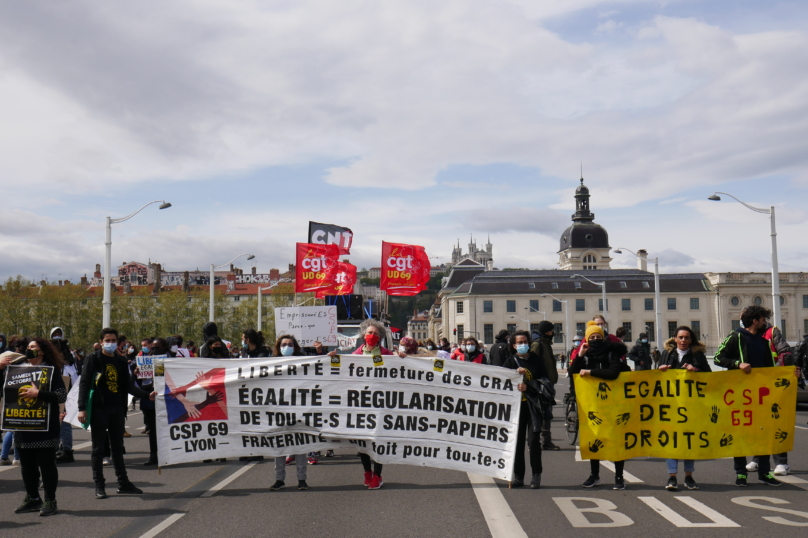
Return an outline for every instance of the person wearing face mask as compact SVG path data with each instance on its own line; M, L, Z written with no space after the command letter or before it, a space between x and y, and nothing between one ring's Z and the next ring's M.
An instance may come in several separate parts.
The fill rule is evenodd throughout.
M622 340L615 335L609 333L606 321L603 315L598 314L593 317L592 322L599 326L603 332L604 338L607 342L622 343ZM579 354L584 343L587 343L585 338L571 353L569 363L572 364ZM624 359L624 357L620 359Z
M68 392L72 386L77 381L79 374L77 370L76 362L70 350L69 345L63 334L63 330L59 327L54 327L50 332L50 340L55 349L59 352L63 360L63 364L61 375L69 377L70 381L66 388ZM60 427L61 429L61 445L57 453L57 463L71 463L75 461L73 453L72 441L73 439L72 430L73 426L67 422L62 422Z
M253 329L246 329L242 335L242 349L241 358L247 358L270 357L270 351L264 344L264 336Z
M531 351L537 355L543 360L548 376L549 381L554 387L558 380L558 372L552 346L554 335L555 326L551 321L543 320L538 327L538 338L534 339L531 345ZM545 408L544 419L542 429L542 450L560 450L560 448L552 442L551 429L551 422L553 418L552 407L552 403Z
M456 358L455 360L459 360L467 362L471 362L479 364L483 364L485 356L478 341L474 337L465 338L463 345L460 346L461 352Z
M54 370L48 391L40 390L35 384L21 389L20 397L46 402L49 407L48 429L44 431L15 431L14 443L20 458L22 476L26 491L26 497L14 513L39 512L41 517L57 514L57 505L55 496L58 483L58 470L56 464L56 450L60 443L59 404L66 402L67 392L60 373L64 363L60 353L50 342L42 338L32 338L29 343L24 358L13 359L7 355L0 363L5 378L8 364L13 364L37 366L41 365L52 366ZM40 475L43 483L44 501L39 495Z
M621 342L608 341L601 326L594 321L590 321L587 325L584 340L578 353L569 370L570 376L578 374L582 377L589 376L609 380L616 380L620 372L630 368L622 361L622 356L626 355L627 347ZM584 482L583 487L588 488L595 487L600 481L599 474L600 460L592 459L590 463L591 473L588 479ZM613 489L618 490L626 489L623 475L624 461L615 461L615 484ZM571 388L574 394L574 383Z
M275 457L275 476L276 480L270 488L270 491L276 491L285 488L286 464L293 462L296 464L296 470L299 490L307 490L308 486L306 481L307 475L307 459L305 454L295 454L288 457L281 456ZM281 335L277 339L272 352L272 357L306 356L295 337L291 335Z
M513 352L506 360L502 367L516 370L524 378L516 387L522 393L514 459L512 487L520 487L524 485L525 465L525 443L527 442L530 452L530 464L532 476L530 487L537 490L541 485L542 463L541 432L544 419L544 411L550 399L555 396L548 378L548 374L543 359L530 350L530 334L526 331L517 331L509 338Z
M635 367L634 366L635 371L650 370L652 366L652 359L649 341L646 333L641 333L636 343L627 354L627 358L633 360Z
M661 356L659 370L664 371L671 369L684 369L691 372L712 372L709 363L704 353L706 346L698 340L694 332L687 326L679 326L675 332L675 337L665 341L664 350ZM665 488L671 491L678 491L677 477L678 459L666 459L669 477ZM695 490L699 488L692 476L695 465L693 460L684 460L685 480L686 489Z
M126 359L118 353L118 331L112 328L104 328L100 335L101 350L88 355L85 360L84 371L79 384L78 405L78 420L83 423L87 422L87 407L90 388L95 388L92 404L92 411L90 420L92 447L91 457L96 499L107 499L103 469L103 453L105 438L109 438L111 456L118 482L117 493L122 494L139 494L144 493L129 481L123 456L123 436L128 394L153 400L157 392L147 393L137 386L132 378Z
M227 359L231 358L226 346L222 340L222 339L217 336L213 336L205 342L204 351L202 357L204 358Z

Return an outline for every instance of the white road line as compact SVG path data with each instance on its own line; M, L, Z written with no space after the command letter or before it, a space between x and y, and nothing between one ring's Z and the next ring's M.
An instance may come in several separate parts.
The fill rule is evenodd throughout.
M153 538L161 532L177 521L186 514L183 513L178 513L170 516L165 520L144 534L139 537L141 538Z
M527 538L527 535L518 521L493 478L471 473L467 473L479 505L493 538Z
M90 441L88 442L82 443L73 447L73 450L78 450L92 446L92 442Z
M677 527L681 528L706 527L740 527L740 525L695 499L685 496L678 496L674 498L680 501L709 519L710 523L696 523L689 521L674 511L669 505L672 503L666 503L661 501L654 497L644 497L642 496L637 498L643 502Z
M803 479L795 476L787 475L785 476L775 476L776 479L782 482L792 485L796 486L805 490L808 490L808 480Z
M244 466L240 469L231 475L214 486L209 490L201 495L200 498L210 497L220 490L245 473L259 462L251 462Z
M799 426L795 425L795 428L799 429L808 430L808 427Z
M625 480L631 483L643 483L645 482L632 474L627 472L624 470L623 474ZM607 469L613 472L616 472L615 466L612 462L608 461L601 460L600 464ZM575 460L576 462L589 461L581 459L580 447L576 445Z

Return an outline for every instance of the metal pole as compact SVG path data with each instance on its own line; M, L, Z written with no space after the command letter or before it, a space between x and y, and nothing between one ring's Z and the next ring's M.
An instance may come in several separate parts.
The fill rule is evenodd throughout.
M770 210L771 240L772 274L772 284L773 312L774 320L771 321L773 326L779 327L781 323L780 304L780 294L779 273L777 249L776 238L775 211L775 207L771 205ZM780 327L781 331L786 327Z
M259 333L262 329L262 289L260 286L257 291L258 295L258 309L257 330Z
M604 314L604 316L607 311L608 313L608 307L606 297L606 283L605 281L601 284L602 290L602 297Z
M661 313L660 296L660 288L659 267L658 256L655 260L655 310L656 326L655 330L656 334L656 345L661 353L662 341Z
M102 328L110 327L111 323L111 262L111 217L107 216L106 221L105 261L104 268L104 288L102 306Z
M564 339L565 353L568 358L569 351L569 333L571 329L570 320L570 305L569 300L564 300L565 316L565 320L566 326L564 331Z
M215 268L213 263L211 263L210 266L209 294L209 321L212 322L214 321L214 270Z

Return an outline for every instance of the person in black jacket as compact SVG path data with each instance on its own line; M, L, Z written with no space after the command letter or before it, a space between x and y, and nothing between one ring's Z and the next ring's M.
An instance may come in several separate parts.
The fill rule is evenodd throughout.
M552 348L555 326L551 321L543 320L538 327L538 332L532 335L531 351L537 354L544 362L550 383L554 386L558 383L558 373L555 356ZM542 450L560 450L560 448L552 442L551 431L551 423L553 418L552 407L552 402L545 409L543 426L542 431Z
M490 364L496 366L502 366L511 354L511 345L508 343L509 333L506 329L502 329L495 337L495 342L492 346L489 353L490 360Z
M242 350L241 357L245 358L270 357L270 351L264 344L264 336L253 329L248 329L243 332L242 339Z
M510 338L510 343L513 353L502 366L511 369L516 369L519 374L523 375L523 381L517 385L517 389L523 393L520 409L514 460L512 487L524 486L525 460L524 452L526 439L530 450L530 463L532 475L531 488L538 489L541 483L542 465L541 433L543 421L543 406L547 404L541 399L550 395L545 391L553 389L548 379L544 361L537 355L530 351L530 335L525 331L516 331Z
M635 371L650 370L653 362L651 354L650 345L648 342L648 337L646 333L641 333L637 341L628 353L626 357L634 362L635 367Z
M709 363L704 353L706 348L704 344L699 342L694 332L687 326L681 326L676 329L675 336L665 342L658 369L664 371L671 369L684 369L691 372L712 372ZM674 491L678 490L677 478L678 460L669 458L666 460L669 475L669 479L665 487L669 490ZM694 460L684 460L685 482L686 489L695 490L700 489L692 476L695 466Z
M157 392L146 393L136 385L129 371L127 360L118 353L118 331L112 328L104 328L101 332L101 349L87 356L79 386L78 403L78 420L84 424L87 420L87 407L90 388L94 388L94 392L90 422L92 446L91 458L96 499L107 499L103 469L103 459L104 443L108 433L112 459L118 481L118 494L141 494L142 490L136 487L129 481L123 457L123 438L128 394L153 400Z
M66 402L67 392L60 373L64 363L61 354L49 341L42 338L34 338L29 341L24 358L13 359L6 356L0 364L5 375L7 365L13 364L37 366L42 365L53 367L49 391L41 390L34 384L20 390L19 394L21 398L44 401L49 406L47 431L15 431L14 442L20 461L22 478L27 493L21 505L16 509L15 513L40 511L40 516L49 516L57 513L57 505L55 496L58 483L58 470L56 464L56 451L60 442L60 433L59 404ZM44 492L44 501L40 498L38 490L41 474Z
M581 347L579 352L569 370L571 376L577 373L582 377L589 376L609 380L616 380L625 365L621 359L627 352L627 348L622 342L605 340L605 332L593 321L589 321L585 334L585 340ZM590 459L591 474L585 482L582 487L589 488L593 487L600 482L599 473L600 460ZM615 485L613 489L620 490L626 489L623 475L624 461L615 461Z

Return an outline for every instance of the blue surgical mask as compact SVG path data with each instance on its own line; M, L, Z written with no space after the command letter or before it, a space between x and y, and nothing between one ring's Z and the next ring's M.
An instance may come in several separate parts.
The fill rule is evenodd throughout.
M646 339L642 339L641 341L642 343L646 343L649 341Z
M60 340L64 337L60 336L54 336L53 335L52 340Z
M102 346L103 350L107 352L108 353L113 354L117 349L117 343L103 343Z
M285 356L291 356L294 352L294 347L292 346L281 346L280 350L282 355Z
M523 355L527 354L529 350L529 345L525 343L521 343L523 344L518 344L515 346L518 354Z
M241 344L242 348L246 348L248 347L246 341L242 340Z
M466 347L466 351L470 353L475 351L476 347L475 345L467 345Z
M141 348L141 351L145 354L149 352L150 348L145 346Z

